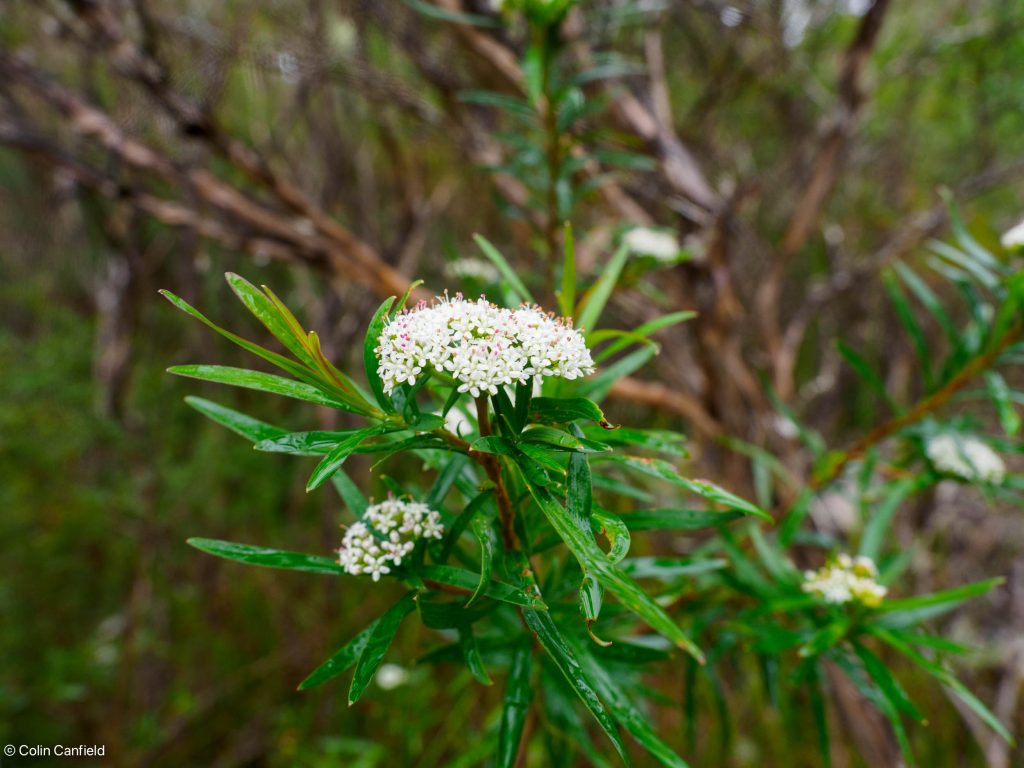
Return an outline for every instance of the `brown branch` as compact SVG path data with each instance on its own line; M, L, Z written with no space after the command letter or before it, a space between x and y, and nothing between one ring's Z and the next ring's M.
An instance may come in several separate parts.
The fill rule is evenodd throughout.
M781 243L756 298L765 345L772 360L776 358L781 347L779 304L785 277L797 252L805 245L819 219L826 200L837 182L847 147L854 134L867 99L866 69L880 32L890 0L876 0L862 19L856 35L844 53L840 69L837 103L825 120L806 184L795 206ZM776 370L773 375L776 389L784 400L793 394L783 389Z

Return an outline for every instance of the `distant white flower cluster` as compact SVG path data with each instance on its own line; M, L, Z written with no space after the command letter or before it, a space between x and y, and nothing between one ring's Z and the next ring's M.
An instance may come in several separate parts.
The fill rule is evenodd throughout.
M426 504L390 498L382 502L368 507L362 521L354 524L347 529L339 553L339 562L350 575L371 575L374 581L379 581L381 575L390 573L390 566L399 566L405 556L411 553L420 539L442 539L444 530L439 513L430 509Z
M645 227L634 227L623 235L622 242L630 252L639 255L648 256L659 261L668 261L676 258L681 250L680 244L676 237L667 231Z
M379 362L378 372L386 394L403 383L413 383L430 369L449 375L459 383L458 390L478 397L483 393L496 394L500 386L528 382L535 377L550 376L575 379L593 372L594 364L582 335L572 328L571 322L545 313L539 307L526 306L513 310L497 307L482 296L476 301L466 300L458 293L454 298L445 297L432 304L422 302L413 309L404 311L387 322L381 334L377 354Z
M1024 220L1023 220L1005 232L1001 238L1001 243L1004 248L1008 250L1012 250L1020 248L1024 248Z
M409 680L410 676L409 671L399 665L388 663L381 666L375 676L376 684L383 690L392 690L406 684Z
M488 261L472 258L460 258L448 263L448 270L452 276L464 280L469 279L476 280L482 283L492 283L497 282L500 276L496 267Z
M1001 457L985 443L973 437L963 437L945 433L932 438L927 445L926 451L929 459L939 471L956 476L969 481L979 480L995 484L1003 483L1006 467Z
M887 588L877 582L878 572L874 562L868 557L860 556L853 558L844 553L839 555L817 571L805 571L802 591L818 595L828 603L841 604L853 601L868 607L878 607L887 593Z

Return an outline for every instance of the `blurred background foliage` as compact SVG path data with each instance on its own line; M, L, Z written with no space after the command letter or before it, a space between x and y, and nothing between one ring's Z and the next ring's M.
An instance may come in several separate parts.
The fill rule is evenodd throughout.
M13 2L0 9L0 536L4 577L0 583L0 742L104 744L115 765L482 765L493 746L493 691L475 688L464 670L443 681L417 672L397 690L376 689L352 710L334 686L298 694L294 685L348 636L346 621L382 611L387 595L339 592L334 581L236 568L189 550L183 539L196 534L325 553L339 543L339 505L327 492L305 496L303 463L261 453L187 409L181 397L197 387L165 375L166 366L189 360L251 365L235 348L179 317L155 292L167 287L230 327L253 330L219 276L228 269L273 287L319 333L332 360L359 359L363 328L381 298L421 276L432 290L488 287L452 276L452 261L475 253L473 232L495 241L547 305L554 307L545 254L561 231L529 184L545 185L543 142L492 94L521 99L520 60L529 37L518 14L475 0L274 0L257 4L151 0ZM680 428L692 435L693 470L752 496L755 479L748 458L722 439L727 434L770 450L798 477L808 477L808 457L770 401L775 394L832 446L845 445L885 415L876 395L841 360L838 337L871 359L892 394L909 402L921 388L911 342L898 334L879 274L898 258L916 267L929 237L945 235L949 219L936 187L949 187L976 238L990 247L1024 209L1024 6L1011 0L936 0L914 3L826 0L598 1L574 9L564 25L563 76L608 67L578 87L585 110L558 138L567 157L586 156L572 172L570 206L584 277L598 274L624 224L659 224L678 234L689 257L680 264L638 266L610 306L621 328L632 328L664 311L696 309L700 318L659 334L661 354L607 404L615 422ZM1018 695L1024 670L1024 532L1020 509L947 483L899 517L892 536L913 553L907 580L925 590L1002 574L1008 585L944 620L946 633L981 646L964 678L1016 733L1024 726ZM708 695L689 726L669 707L658 730L697 765L816 765L816 745L784 727L742 667L719 680L731 725ZM943 699L930 702L931 725L911 732L922 765L1024 765ZM218 401L294 429L345 426L345 415L311 412L242 392L203 388ZM853 704L833 721L835 765L868 765L853 745L874 738ZM819 530L842 531L845 500L827 494L811 511ZM682 663L651 684L678 702L685 670ZM403 634L392 655L408 665L420 649L414 633ZM366 459L352 458L349 473L380 495ZM652 551L688 546L667 538Z

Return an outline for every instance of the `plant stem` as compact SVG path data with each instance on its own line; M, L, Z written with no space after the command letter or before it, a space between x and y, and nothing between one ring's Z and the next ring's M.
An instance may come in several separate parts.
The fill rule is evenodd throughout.
M489 478L495 486L495 496L499 511L503 542L506 549L510 551L518 550L518 538L514 529L514 511L503 479L500 459L495 454L472 454L485 470ZM483 394L475 399L481 438L493 434L490 423L488 397Z
M558 218L558 194L557 187L561 164L561 145L557 122L557 110L554 104L551 86L554 42L552 38L553 32L544 29L542 41L543 50L542 57L543 127L546 145L548 179L546 204L545 233L548 284L554 291L555 279L555 268L559 225Z
M880 425L852 445L830 469L826 474L811 482L811 486L815 489L823 488L840 476L845 468L853 461L860 458L871 448L906 427L920 421L941 407L974 378L993 366L1003 352L1021 336L1024 326L1018 322L1008 330L992 348L974 358L939 390L920 401L906 413Z

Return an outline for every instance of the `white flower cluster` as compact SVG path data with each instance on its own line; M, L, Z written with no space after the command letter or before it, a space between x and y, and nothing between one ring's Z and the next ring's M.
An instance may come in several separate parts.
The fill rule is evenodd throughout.
M659 261L668 261L676 258L681 250L680 245L676 237L667 231L645 227L634 227L623 235L622 242L631 253L648 256Z
M412 552L417 542L422 539L442 539L444 530L439 513L430 509L426 504L389 498L383 502L368 507L362 521L354 524L347 529L339 553L339 562L350 575L371 575L374 581L379 581L381 575L390 573L389 563L397 568L404 557Z
M402 383L413 383L429 369L447 374L459 382L458 390L479 398L481 393L497 394L499 386L529 382L534 377L551 376L573 379L592 373L594 364L582 335L572 328L571 322L545 313L538 307L525 305L515 310L497 307L482 296L476 301L466 300L458 293L454 298L445 297L432 304L424 302L390 319L382 331L376 352L379 360L378 374L387 394Z
M1024 219L1004 233L1001 238L1001 243L1004 248L1008 250L1013 250L1024 247Z
M1004 480L1006 468L1002 458L984 442L972 437L961 437L945 432L929 440L926 450L928 457L938 470L971 481L978 480L999 485Z
M817 571L805 571L802 591L818 595L828 603L841 604L854 601L868 607L878 607L887 593L887 588L877 582L878 572L874 562L868 557L860 556L853 558L844 553L839 555Z
M500 276L496 267L488 261L472 258L460 258L448 263L448 270L452 276L462 279L473 279L485 283L492 283L497 282Z

